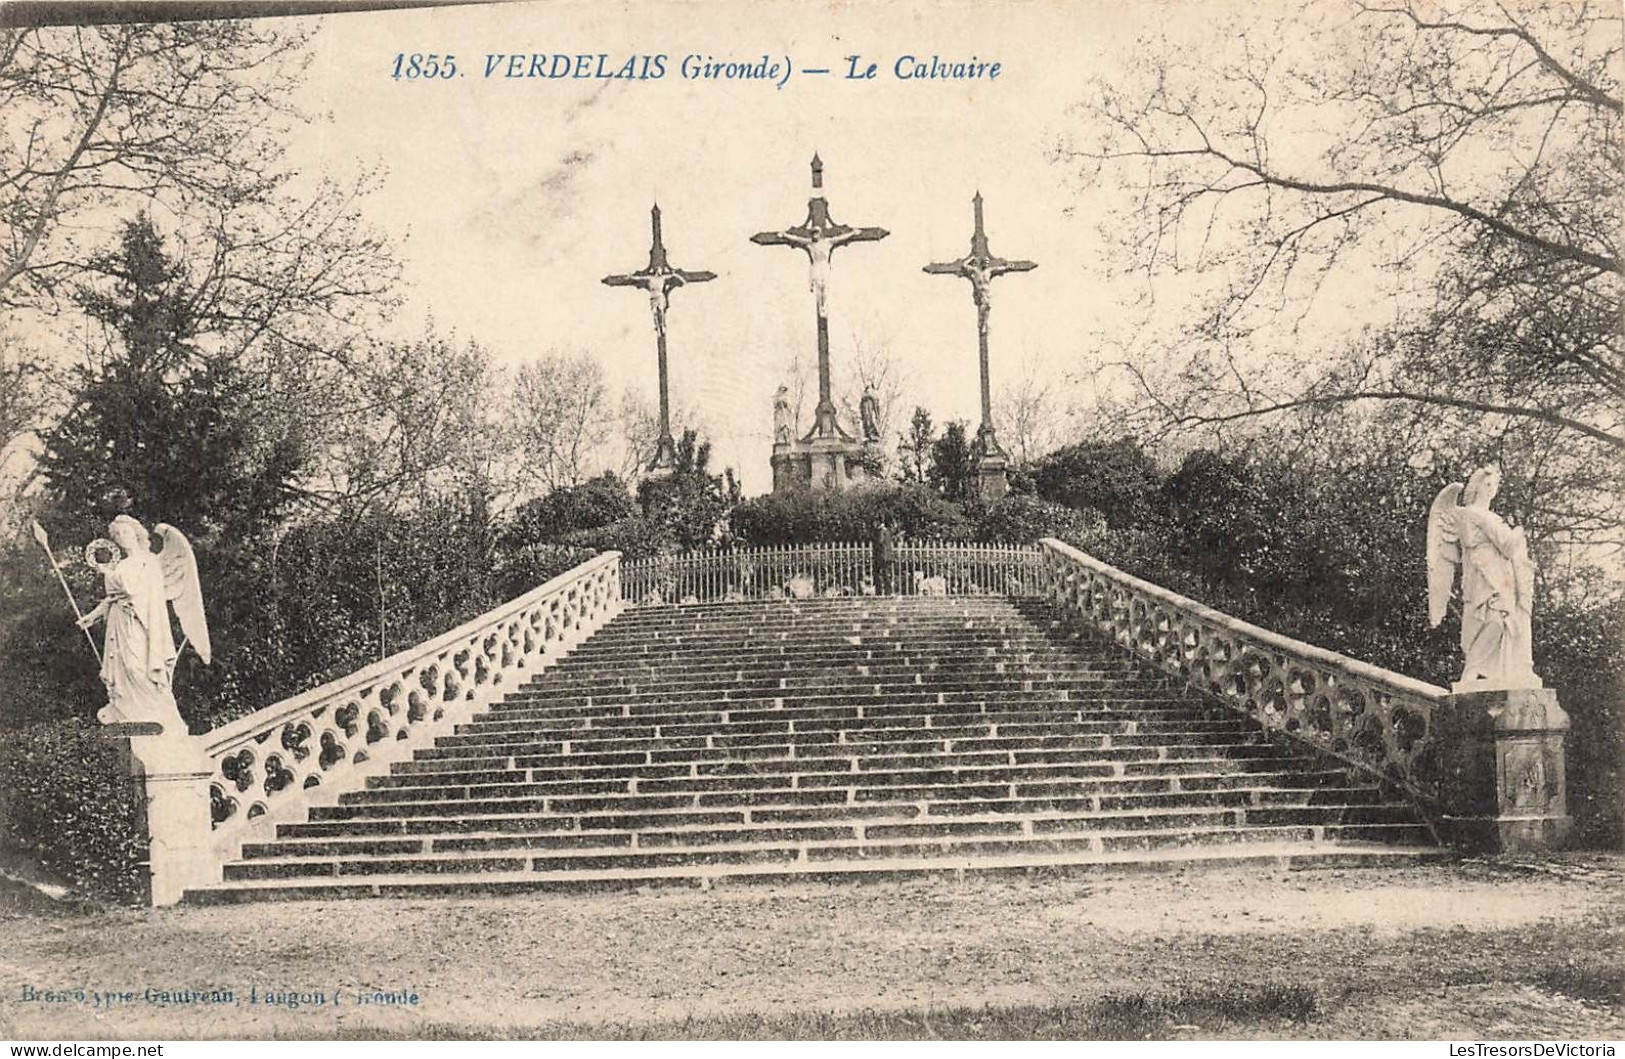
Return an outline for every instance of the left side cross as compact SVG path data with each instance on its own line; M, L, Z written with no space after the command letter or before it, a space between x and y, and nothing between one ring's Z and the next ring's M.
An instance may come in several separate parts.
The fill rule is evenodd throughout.
M656 451L650 466L652 471L668 471L675 465L675 445L670 428L666 317L670 291L687 284L709 281L716 278L716 274L709 271L689 271L675 268L669 263L662 239L660 210L657 203L651 210L652 239L649 262L645 269L631 273L606 276L602 281L605 285L638 287L648 293L656 330L658 359L660 422Z

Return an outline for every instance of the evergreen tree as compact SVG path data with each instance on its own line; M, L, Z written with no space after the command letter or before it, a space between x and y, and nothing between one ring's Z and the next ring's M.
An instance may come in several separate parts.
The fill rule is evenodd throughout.
M280 422L266 411L266 388L229 358L207 352L204 311L182 265L167 254L163 239L147 216L126 223L117 249L94 259L94 268L107 282L78 289L74 301L104 327L109 342L105 354L79 369L75 400L63 419L45 435L41 465L54 501L67 518L95 515L108 492L122 489L133 501L132 513L148 524L171 520L197 535L223 534L238 541L258 538L276 522L293 496L291 486L307 459L296 429L279 430Z
M911 416L908 433L900 438L898 453L899 459L898 475L901 481L923 483L927 482L935 431L930 414L925 408L917 406Z
M931 443L930 451L931 462L925 473L930 483L944 498L955 501L966 501L974 496L977 477L977 451L969 436L967 425L962 419L949 423L942 437Z

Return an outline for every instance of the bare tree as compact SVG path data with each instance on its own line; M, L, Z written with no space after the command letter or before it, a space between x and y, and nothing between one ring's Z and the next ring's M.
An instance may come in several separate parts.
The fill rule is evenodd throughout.
M884 338L868 341L854 334L852 341L852 351L842 364L844 384L839 390L837 400L847 427L856 434L862 430L859 403L867 389L873 389L877 403L877 424L882 441L891 437L901 426L901 416L910 382L909 372L893 353L889 341Z
M645 473L655 456L659 434L658 408L642 391L628 386L623 392L616 416L616 426L620 442L619 458L616 464L620 477L629 482L635 481ZM687 430L693 429L702 434L709 432L694 407L675 402L670 409L671 430L675 438L681 438Z
M1015 458L1018 466L1028 466L1034 460L1055 447L1061 437L1061 415L1054 389L1041 375L1034 358L1030 358L1015 374L1015 381L1001 385L994 394L995 423L1005 445Z
M2 30L0 36L0 218L0 310L27 307L55 311L62 282L76 275L91 253L82 240L105 220L157 204L177 217L207 206L223 207L268 201L282 180L280 131L294 117L287 98L304 71L308 33L280 21L244 20Z
M1239 42L1226 53L1147 40L1130 76L1094 86L1086 108L1101 137L1064 143L1059 155L1096 179L1109 170L1138 187L1136 201L1120 226L1147 277L1176 272L1224 276L1223 290L1208 314L1190 326L1175 369L1159 374L1126 362L1155 419L1171 427L1218 424L1289 410L1365 401L1398 401L1557 427L1582 443L1625 449L1625 367L1617 325L1620 301L1618 205L1622 188L1619 14L1614 7L1586 2L1538 7L1473 1L1445 6L1355 1L1335 6L1311 5L1291 20L1256 20L1221 36ZM1376 332L1330 371L1260 372L1247 354L1292 340L1270 331L1294 323L1355 251L1435 292L1430 303Z
M18 456L22 444L37 431L48 404L45 367L39 358L24 350L20 342L0 340L0 474L8 473Z
M512 414L517 430L522 475L543 492L580 484L594 473L605 458L605 447L615 432L615 413L610 407L602 366L587 353L566 354L552 353L520 366L515 373Z

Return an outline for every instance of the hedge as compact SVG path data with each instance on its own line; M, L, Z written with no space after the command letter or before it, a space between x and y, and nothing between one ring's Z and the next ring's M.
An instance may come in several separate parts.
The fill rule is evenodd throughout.
M147 845L139 801L115 743L102 737L95 722L72 719L32 724L7 730L0 744L0 847L19 852L89 897L113 903L142 904L147 900Z

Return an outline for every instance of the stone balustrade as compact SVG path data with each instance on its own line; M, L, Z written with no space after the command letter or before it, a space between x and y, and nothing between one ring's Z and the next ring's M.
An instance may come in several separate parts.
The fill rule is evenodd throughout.
M311 805L361 786L364 781L470 717L536 673L608 621L622 608L618 551L597 556L517 598L445 634L197 737L208 764L214 864L235 856L241 843L268 832L275 821L303 815Z
M1047 596L1147 662L1246 713L1265 725L1372 773L1428 805L1440 798L1443 762L1435 719L1451 696L1448 690L1262 629L1123 572L1056 539L1042 541Z

